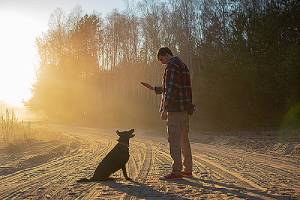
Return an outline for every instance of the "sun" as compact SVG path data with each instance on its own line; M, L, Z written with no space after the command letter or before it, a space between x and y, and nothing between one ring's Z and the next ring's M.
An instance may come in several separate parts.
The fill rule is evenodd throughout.
M34 83L35 77L35 66L37 63L37 55L35 45L35 39L37 36L37 32L38 28L32 19L15 12L0 12L0 24L1 28L0 35L0 101L4 101L4 102L14 106L21 106L23 101L27 100L32 96L31 91L32 84Z

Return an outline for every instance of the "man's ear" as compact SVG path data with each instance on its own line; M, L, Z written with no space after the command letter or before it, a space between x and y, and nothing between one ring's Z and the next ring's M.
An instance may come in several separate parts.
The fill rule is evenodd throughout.
M116 132L118 136L120 136L120 132L117 130Z

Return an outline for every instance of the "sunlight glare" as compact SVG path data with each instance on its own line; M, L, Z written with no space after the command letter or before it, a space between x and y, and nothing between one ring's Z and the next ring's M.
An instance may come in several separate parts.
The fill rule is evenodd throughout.
M15 106L21 106L23 101L28 100L31 96L31 88L35 78L35 66L37 63L37 54L35 46L35 39L38 33L38 28L36 23L31 19L14 12L0 12L0 24L1 28L0 35L0 100Z

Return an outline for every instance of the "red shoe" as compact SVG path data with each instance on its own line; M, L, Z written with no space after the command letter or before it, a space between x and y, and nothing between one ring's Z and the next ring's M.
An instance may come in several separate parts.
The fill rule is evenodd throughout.
M192 172L183 172L180 174L184 177L189 178L193 178L193 176Z
M163 176L158 179L163 180L168 180L181 179L183 176L181 174L177 174L171 173L170 174Z

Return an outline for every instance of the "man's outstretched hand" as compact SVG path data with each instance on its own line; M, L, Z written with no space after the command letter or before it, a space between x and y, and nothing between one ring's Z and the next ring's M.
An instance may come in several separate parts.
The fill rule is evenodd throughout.
M143 82L141 82L142 85L147 88L151 90L154 90L154 87L147 83Z

